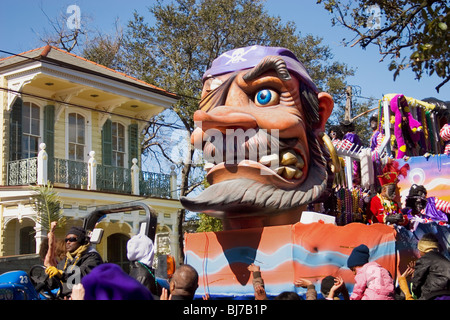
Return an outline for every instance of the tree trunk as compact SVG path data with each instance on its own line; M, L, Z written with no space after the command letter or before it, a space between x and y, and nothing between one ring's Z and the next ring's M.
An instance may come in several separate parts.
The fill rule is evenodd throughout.
M189 185L189 175L194 152L195 148L191 147L186 157L186 160L182 169L181 176L180 194L180 198L187 195L186 193L188 189ZM186 210L181 208L178 212L178 232L179 260L181 264L184 260L184 255L183 246L184 242L183 223L185 219Z

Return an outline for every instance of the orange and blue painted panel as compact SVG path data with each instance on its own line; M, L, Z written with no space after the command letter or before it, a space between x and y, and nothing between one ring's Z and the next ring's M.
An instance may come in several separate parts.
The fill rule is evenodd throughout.
M238 299L254 299L252 276L246 268L252 263L259 265L268 297L273 297L284 291L294 291L304 296L306 289L293 286L297 278L307 278L313 282L319 295L321 279L328 275L342 276L350 293L354 284L354 276L347 266L347 260L353 248L361 244L366 244L370 250L370 261L376 261L388 270L395 280L398 274L404 271L408 262L418 258L417 243L423 234L430 232L437 235L443 252L449 259L450 237L450 227L433 222L418 225L416 230L409 230L403 227L394 227L381 224L367 225L356 223L340 226L318 223L305 224L299 223L290 225L240 230L186 234L185 251L185 263L191 264L199 272L199 287L196 293L198 298L207 293L213 298Z
M305 293L306 289L295 287L293 282L298 278L307 278L317 284L316 289L320 293L320 280L327 275L342 276L350 292L353 286L353 275L347 267L347 259L353 248L363 243L369 247L371 259L377 261L395 275L396 270L396 229L382 224L369 226L357 223L341 226L317 223L307 224L298 223L293 225L289 225L251 229L200 233L186 235L185 250L185 262L193 266L199 272L199 288L196 294L200 296L207 293L212 297L221 298L243 299L254 297L251 273L246 268L252 263L259 265L268 296L274 296L284 291L295 291L301 295Z

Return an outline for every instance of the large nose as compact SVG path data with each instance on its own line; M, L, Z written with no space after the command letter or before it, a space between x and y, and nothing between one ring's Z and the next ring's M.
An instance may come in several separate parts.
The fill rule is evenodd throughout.
M225 134L227 129L235 129L240 128L245 130L258 127L257 121L253 115L232 110L229 108L225 108L214 113L207 113L201 110L196 111L194 114L194 121L197 127L201 128L204 131L211 129L216 129L220 131Z
M194 114L194 121L197 127L191 135L191 143L195 146L202 146L204 139L205 132L211 129L218 130L224 135L226 135L226 129L235 129L242 128L244 131L253 128L257 128L258 125L255 117L249 114L240 112L232 107L216 107L213 112L206 113L205 111L197 110Z

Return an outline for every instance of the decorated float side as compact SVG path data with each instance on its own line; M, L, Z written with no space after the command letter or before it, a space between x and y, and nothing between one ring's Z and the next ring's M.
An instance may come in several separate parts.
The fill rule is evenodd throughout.
M253 299L252 273L246 268L252 264L259 265L267 294L271 298L284 291L294 291L303 295L307 289L294 286L294 281L299 278L311 279L319 294L321 280L328 275L342 276L351 294L355 278L347 265L348 256L360 243L369 246L371 261L377 261L390 272L394 279L405 269L408 262L418 258L417 242L424 233L432 232L438 236L443 251L448 255L450 237L445 209L435 207L439 201L443 206L449 200L450 158L447 146L448 113L444 105L416 100L396 94L384 96L380 103L372 148L364 148L350 138L333 142L325 132L325 124L334 106L330 95L319 91L301 63L288 49L253 46L229 51L218 57L204 76L202 99L194 117L197 127L191 137L192 144L204 152L209 187L194 198L182 198L181 202L187 210L203 212L222 219L225 231L185 234L185 262L195 267L199 274L198 297L208 293L212 298ZM403 211L405 203L399 202L388 210L372 214L367 212L373 198L378 196L384 184L398 186L403 201L414 184L424 186L427 192L420 194L423 207L430 197L438 215L425 215L425 208L419 212Z

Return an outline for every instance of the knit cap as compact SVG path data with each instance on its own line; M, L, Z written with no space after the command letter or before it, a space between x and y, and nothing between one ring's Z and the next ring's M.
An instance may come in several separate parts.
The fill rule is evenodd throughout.
M139 234L132 237L127 243L127 257L129 261L139 261L148 266L152 266L154 257L154 247L153 242L147 235Z
M67 233L66 236L70 234L73 234L77 236L79 244L80 243L84 243L86 239L86 232L83 228L75 226L72 226Z
M153 300L153 297L150 291L144 286L136 280L124 272L118 265L111 263L105 263L95 267L89 274L88 274L82 278L82 284L85 290L85 295L84 300Z
M356 267L357 266L361 266L369 262L370 253L369 249L366 245L362 244L353 249L347 261L347 264L348 268Z
M437 239L435 235L431 233L426 233L418 242L418 250L425 253L434 250L438 250L439 246L438 240Z

